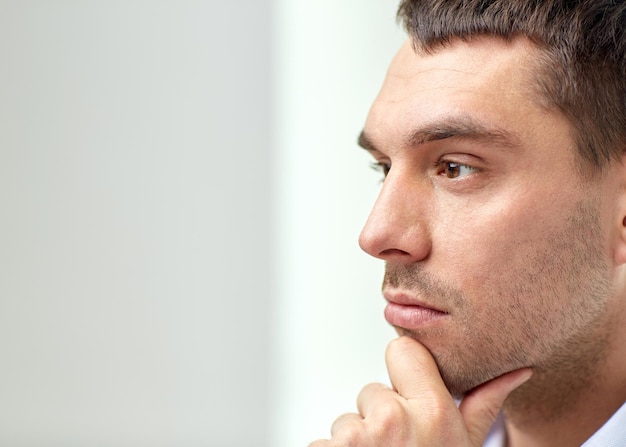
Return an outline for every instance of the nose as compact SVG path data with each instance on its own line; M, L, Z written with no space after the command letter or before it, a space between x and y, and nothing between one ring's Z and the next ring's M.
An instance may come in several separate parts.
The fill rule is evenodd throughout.
M384 182L380 193L361 233L359 239L359 245L364 251L373 256L389 262L404 263L411 263L421 261L427 258L431 250L432 243L429 232L428 225L430 212L428 191L417 183L403 181L401 175L394 176L391 171Z

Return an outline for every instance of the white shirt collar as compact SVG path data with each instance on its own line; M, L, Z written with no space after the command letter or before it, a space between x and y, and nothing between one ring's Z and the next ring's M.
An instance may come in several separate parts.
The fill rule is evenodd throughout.
M500 414L492 426L482 447L506 447L506 433L503 416Z
M615 414L588 440L581 447L618 447L626 445L626 404L625 402Z
M580 447L622 447L626 445L626 404L625 402L602 427L590 438ZM500 415L493 425L482 447L506 447L506 433L504 423L504 418Z

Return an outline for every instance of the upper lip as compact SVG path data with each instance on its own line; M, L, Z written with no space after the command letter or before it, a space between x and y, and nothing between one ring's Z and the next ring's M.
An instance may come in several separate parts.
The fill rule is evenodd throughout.
M427 309L433 310L438 312L449 313L445 310L433 305L426 302L418 298L411 294L402 291L386 289L382 292L384 297L388 302L400 305L421 307Z

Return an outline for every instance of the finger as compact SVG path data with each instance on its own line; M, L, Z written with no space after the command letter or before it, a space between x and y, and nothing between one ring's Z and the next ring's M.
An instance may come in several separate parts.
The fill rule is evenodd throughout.
M308 447L327 447L329 446L329 442L328 440L320 439L321 440L317 440L311 443Z
M441 398L445 396L451 405L455 404L442 379L434 359L430 352L421 344L411 338L404 336L394 340L388 345L386 353L386 362L391 382L400 395L407 399L416 399L425 400L429 397Z
M344 414L337 419L333 425L332 430L332 437L328 446L341 447L353 446L366 447L371 447L378 446L376 440L372 440L361 416L356 414Z
M352 413L346 413L337 418L333 424L331 428L331 435L333 436L337 435L340 431L350 431L357 430L362 426L363 419L360 415Z
M371 383L363 388L357 399L357 407L360 415L364 418L371 414L380 404L380 402L393 397L397 397L397 393L387 386L380 383Z
M501 409L504 402L510 393L524 383L532 376L532 369L525 368L511 372L490 381L480 386L475 389L463 399L459 408L467 429L472 445L479 446L482 444Z

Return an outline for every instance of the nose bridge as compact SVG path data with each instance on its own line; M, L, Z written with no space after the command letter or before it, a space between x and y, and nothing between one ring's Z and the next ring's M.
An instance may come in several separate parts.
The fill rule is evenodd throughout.
M412 182L397 171L387 177L360 236L359 241L361 248L371 255L382 259L389 260L394 257L402 257L405 262L413 262L425 258L430 250L430 241L428 229L428 190L419 182Z

